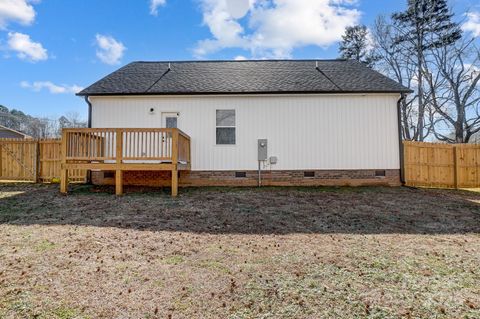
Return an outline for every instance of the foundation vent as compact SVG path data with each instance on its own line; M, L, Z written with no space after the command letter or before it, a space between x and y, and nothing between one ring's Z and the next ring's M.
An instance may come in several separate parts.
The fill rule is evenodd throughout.
M307 178L311 178L315 177L315 172L313 171L304 171L304 177Z
M235 172L235 178L246 178L246 172Z

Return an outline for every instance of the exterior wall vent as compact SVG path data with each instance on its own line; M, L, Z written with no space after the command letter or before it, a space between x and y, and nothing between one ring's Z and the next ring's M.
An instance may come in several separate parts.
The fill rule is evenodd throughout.
M304 177L307 178L311 178L315 177L315 172L313 171L304 171Z
M235 178L246 178L246 172L235 172Z
M384 170L376 170L375 173L375 177L380 178L386 177L386 171Z

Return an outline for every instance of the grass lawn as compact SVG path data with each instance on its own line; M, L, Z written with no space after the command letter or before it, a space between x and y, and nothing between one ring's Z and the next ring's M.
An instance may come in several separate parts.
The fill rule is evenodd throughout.
M113 189L77 185L68 196L59 195L57 185L1 184L0 189L0 318L480 318L480 192L395 188L255 188L233 189L223 188L181 189L179 198L171 199L166 190L126 189L127 195L118 198L112 195Z

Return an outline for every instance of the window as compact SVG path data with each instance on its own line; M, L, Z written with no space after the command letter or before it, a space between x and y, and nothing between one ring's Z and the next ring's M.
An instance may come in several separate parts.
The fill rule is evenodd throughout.
M177 117L166 117L166 128L177 128Z
M235 114L235 110L216 110L216 145L234 145L236 142Z
M178 128L178 118L179 114L175 112L162 112L162 127L169 128Z

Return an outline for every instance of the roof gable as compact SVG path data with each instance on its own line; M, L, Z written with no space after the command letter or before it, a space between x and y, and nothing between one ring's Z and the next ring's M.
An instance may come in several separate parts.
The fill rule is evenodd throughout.
M181 94L185 95L204 94L236 94L289 93L388 93L409 93L409 89L356 61L345 60L261 60L259 61L197 61L175 62L133 62L107 76L79 93L83 96L92 95L166 95Z
M0 138L13 138L20 137L25 139L29 139L32 138L32 137L26 134L7 127L3 125L0 125Z

